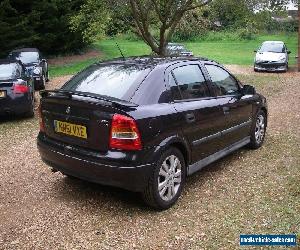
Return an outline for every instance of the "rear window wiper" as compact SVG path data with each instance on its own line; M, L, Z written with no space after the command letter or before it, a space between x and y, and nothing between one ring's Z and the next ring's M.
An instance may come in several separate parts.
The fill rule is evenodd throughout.
M80 96L95 99L111 103L123 106L130 107L137 107L138 105L134 103L128 101L122 100L115 98L104 96L98 94L94 94L86 92L73 91L59 90L41 90L40 93L41 97L47 97L55 95L58 95L66 97L70 99L72 99L73 96Z

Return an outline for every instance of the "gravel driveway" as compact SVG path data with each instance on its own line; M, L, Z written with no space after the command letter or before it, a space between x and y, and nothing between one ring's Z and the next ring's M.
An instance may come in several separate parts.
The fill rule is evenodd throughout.
M284 74L252 74L244 73L242 68L233 65L232 71L237 73L242 80L253 83L269 100L270 115L268 132L265 145L257 151L252 151L245 148L215 163L188 179L185 190L176 206L167 211L159 212L152 211L141 202L139 195L115 188L101 186L65 177L59 173L54 173L40 160L36 145L36 138L39 126L37 116L33 119L10 119L0 122L0 249L182 249L232 249L239 248L239 234L244 233L300 233L300 132L299 128L300 120L300 74L295 72ZM59 86L70 77L54 78L46 88L53 88Z

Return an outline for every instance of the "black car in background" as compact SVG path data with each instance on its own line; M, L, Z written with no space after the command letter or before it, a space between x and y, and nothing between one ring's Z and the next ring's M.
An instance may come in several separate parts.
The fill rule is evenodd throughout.
M12 114L23 115L30 117L34 116L34 90L33 81L32 77L28 77L26 74L24 65L19 61L6 59L7 60L0 60L0 115Z
M193 56L193 52L188 50L183 44L173 43L168 43L167 46L166 51L167 49L167 55L169 56L186 57Z
M115 186L142 193L144 200L151 206L158 209L167 209L175 203L181 194L186 177L194 173L209 164L246 145L255 149L260 147L264 141L267 123L267 105L266 98L259 94L249 85L242 85L238 79L216 62L199 58L154 58L142 57L111 61L94 64L72 78L59 90L42 92L40 108L40 131L37 142L41 158L54 169L67 175L102 184Z
M20 60L25 66L28 74L33 77L35 89L38 90L45 89L45 83L50 80L49 79L48 63L47 62L45 58L44 60L38 49L34 48L24 48L20 49L17 49L10 52L8 58L14 60Z

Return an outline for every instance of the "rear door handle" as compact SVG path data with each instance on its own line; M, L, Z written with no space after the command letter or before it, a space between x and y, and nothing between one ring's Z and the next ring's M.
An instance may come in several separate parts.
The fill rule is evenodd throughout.
M224 115L228 115L230 112L230 108L228 107L223 107L223 109Z
M188 113L190 114L186 114L186 121L189 123L195 122L196 118L195 120L195 115L192 113Z

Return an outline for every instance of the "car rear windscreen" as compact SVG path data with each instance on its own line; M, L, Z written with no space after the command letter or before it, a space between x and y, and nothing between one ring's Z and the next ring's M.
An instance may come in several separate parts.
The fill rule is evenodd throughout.
M14 76L15 70L16 65L13 63L9 63L11 64L0 64L0 79L3 80L11 79Z
M132 96L137 88L149 73L151 68L147 68L136 65L117 64L113 64L107 65L96 64L89 67L74 77L61 88L64 90L71 91L86 92L116 98L122 100L129 101Z

